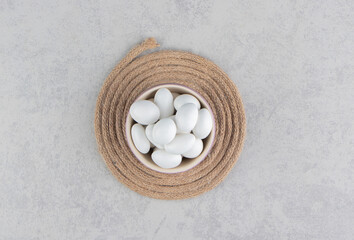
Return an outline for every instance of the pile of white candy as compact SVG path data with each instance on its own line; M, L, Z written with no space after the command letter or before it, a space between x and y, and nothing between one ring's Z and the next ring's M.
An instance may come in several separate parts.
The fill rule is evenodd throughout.
M137 123L132 126L131 133L133 142L138 151L144 154L148 153L151 147L154 148L150 158L159 166L163 168L173 168L178 166L182 162L182 157L189 158L195 158L200 155L203 150L203 143L202 139L206 138L211 132L213 123L210 112L205 108L200 109L201 105L197 98L189 94L185 94L179 95L175 93L171 93L167 88L161 88L155 94L154 99L144 100L140 100L133 103L130 108L130 115Z

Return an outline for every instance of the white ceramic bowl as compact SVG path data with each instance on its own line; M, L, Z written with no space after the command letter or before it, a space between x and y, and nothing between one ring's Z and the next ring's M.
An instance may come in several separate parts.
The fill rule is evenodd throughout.
M170 169L166 169L162 168L155 164L151 158L152 148L149 153L145 154L140 153L136 148L132 140L131 133L131 127L135 122L132 118L128 112L126 124L126 129L127 141L130 148L133 153L139 161L149 168L156 171L166 173L177 173L186 171L194 167L203 161L210 151L213 145L215 137L215 123L213 114L209 105L203 97L193 90L185 86L177 84L163 84L151 88L146 91L139 96L136 100L141 100L153 98L157 90L161 88L166 88L173 92L181 94L190 94L196 97L200 102L202 108L207 108L212 115L213 123L213 127L211 132L207 138L203 139L204 148L201 154L197 157L192 159L184 158L182 159L182 163L178 166L174 168Z

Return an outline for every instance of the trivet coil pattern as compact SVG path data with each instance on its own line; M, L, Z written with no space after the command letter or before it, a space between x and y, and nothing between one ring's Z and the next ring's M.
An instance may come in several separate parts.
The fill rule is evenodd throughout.
M138 57L144 51L155 48L159 46L154 38L149 38L139 45L133 48L114 68L105 81L97 100L95 116L95 131L99 150L110 170L117 179L131 189L145 196L160 199L182 199L196 196L210 190L219 184L228 174L237 160L241 152L245 136L246 122L244 110L241 98L235 85L221 69L209 60L189 52L177 51L159 51ZM171 174L158 172L148 168L139 161L131 151L127 144L125 127L127 114L129 114L129 107L139 95L148 89L157 85L171 83L182 84L198 92L209 104L214 114L216 131L214 144L208 156L197 166L185 172Z

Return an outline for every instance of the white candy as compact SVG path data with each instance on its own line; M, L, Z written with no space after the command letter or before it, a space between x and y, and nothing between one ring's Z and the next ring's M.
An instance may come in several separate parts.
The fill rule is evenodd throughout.
M149 153L151 147L155 147L151 157L155 164L165 169L174 168L180 165L183 157L188 158L195 158L201 155L204 148L202 139L205 139L210 133L213 127L213 120L211 114L208 109L204 108L200 109L201 105L197 98L189 94L180 94L172 92L166 88L161 88L156 93L154 97L147 100L141 100L134 102L130 108L130 115L137 123L132 126L131 130L131 134L133 142L138 151L144 154ZM147 125L145 129L143 125Z
M184 105L188 103L194 103L199 110L201 106L199 101L198 100L198 99L193 96L189 94L183 94L179 96L174 100L174 106L177 111Z
M198 111L198 119L193 131L194 134L197 138L202 139L206 138L210 133L212 128L213 123L211 115L208 109L204 108Z
M155 104L157 105L160 111L160 118L165 118L170 116L173 115L174 111L173 100L173 96L170 91L166 88L160 88L156 93L154 99Z
M176 122L176 118L175 117L177 116L173 115L169 117L167 117L171 119L175 122L177 129L176 134L185 133L191 133L189 132L184 132L180 130L177 126Z
M190 158L195 158L199 156L203 150L203 141L200 139L195 139L194 145L193 145L191 149L184 153L183 152L183 157Z
M132 139L135 146L138 150L140 152L144 154L148 153L150 149L150 143L145 134L145 131L143 126L139 124L134 124L131 130Z
M154 124L150 124L146 127L145 132L147 138L153 146L152 147L156 146L157 148L162 149L163 149L163 146L159 144L156 143L153 138L152 135Z
M150 101L146 100L140 100L138 101L133 103L130 108L130 114L133 119L137 122L143 125L147 125L155 122L159 119L160 115L160 113L159 109L155 104Z
M195 136L192 134L186 133L188 134L177 134L175 138L168 144L165 145L165 151L174 154L182 154L188 151L193 147L195 140Z
M153 128L152 137L155 142L162 145L167 144L172 141L176 134L176 125L172 119L168 118L165 118L158 121Z
M191 103L186 103L188 104L185 104L177 110L176 117L175 116L177 126L180 131L185 132L190 132L195 126L197 122L198 116L198 109L195 104Z
M182 156L177 154L172 154L165 151L156 149L152 154L151 156L153 161L159 166L166 169L177 167L180 164L182 160Z

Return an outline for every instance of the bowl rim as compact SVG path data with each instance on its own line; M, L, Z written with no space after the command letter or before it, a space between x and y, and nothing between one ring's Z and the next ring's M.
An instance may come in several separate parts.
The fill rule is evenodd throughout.
M150 169L157 172L171 174L180 173L188 171L200 164L208 156L214 145L215 141L215 135L216 131L214 114L209 104L203 96L193 89L189 87L182 84L176 83L161 83L163 84L158 84L151 87L147 89L137 96L133 103L139 100L148 100L146 99L140 99L148 92L157 90L164 87L168 88L171 87L176 87L189 90L201 103L201 108L203 106L208 109L212 118L212 129L208 137L204 139L202 139L204 148L204 140L210 137L211 141L208 145L208 149L204 149L199 156L195 158L191 158L190 160L197 160L195 164L191 164L191 166L183 170L178 171L174 171L174 169L177 170L179 166L174 168L166 169L162 168L155 164L156 168L153 168L140 159L140 157L136 153L143 155L146 154L139 153L134 144L132 140L131 133L131 129L127 127L130 119L131 119L135 122L130 115L129 111L127 111L125 125L126 137L126 141L129 148L133 154L137 159L140 162L145 166ZM191 94L189 93L181 93L184 94ZM197 158L203 156L199 159ZM127 139L130 138L130 141ZM134 124L133 123L130 127Z

